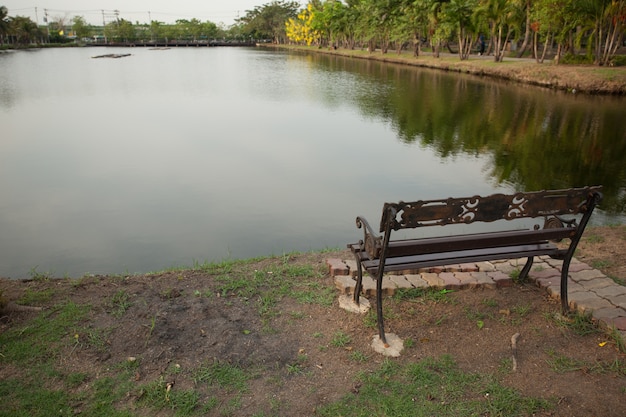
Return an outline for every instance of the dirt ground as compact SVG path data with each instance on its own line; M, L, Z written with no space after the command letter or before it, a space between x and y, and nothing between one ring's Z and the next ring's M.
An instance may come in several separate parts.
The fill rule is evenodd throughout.
M176 271L157 275L122 277L92 277L75 280L58 279L22 281L0 280L0 288L9 304L1 315L0 333L25 325L41 312L12 309L24 294L53 290L54 299L35 304L47 309L63 299L91 306L90 313L73 334L64 335L66 340L81 340L89 332L104 335L102 346L91 343L65 343L55 361L58 371L67 373L79 370L89 376L75 389L80 390L104 377L118 372L116 365L135 357L139 362L134 378L137 387L160 378L175 383L171 390L198 389L193 371L204 364L218 362L236 364L257 374L248 382L249 390L239 393L222 392L221 402L209 415L224 415L229 398L239 394L238 406L230 415L251 416L262 412L266 415L297 416L314 415L317 407L337 400L346 395L358 395L355 378L359 372L376 369L385 359L371 349L370 342L376 332L371 319L339 309L336 292L332 306L284 296L271 306L272 315L259 315L259 307L263 300L234 295L234 291L225 291L220 276L207 271ZM494 290L463 290L446 295L449 303L425 299L388 302L387 330L414 342L392 361L402 364L450 353L463 371L498 374L501 382L527 396L556 399L556 407L542 416L626 416L626 378L623 372L597 371L592 364L608 364L625 359L614 340L601 332L580 336L561 326L553 318L560 305L544 291L530 284ZM626 226L588 229L576 256L584 262L597 265L609 276L626 280ZM335 287L325 265L325 258L348 256L346 252L291 255L290 265L315 265L321 290ZM140 415L171 415L167 409L157 412L137 406L141 395L139 389L131 391L117 407L132 410ZM556 357L568 357L588 365L566 372L555 372L548 363ZM285 259L280 258L256 262L245 267L268 275ZM511 356L510 341L514 333L519 333L516 372L501 369ZM27 371L6 364L0 356L0 379L25 376ZM120 293L128 294L123 314L114 314L112 300ZM349 342L344 346L337 346L332 339L339 334L347 335ZM84 405L77 402L73 412L79 413ZM484 325L477 327L477 316Z

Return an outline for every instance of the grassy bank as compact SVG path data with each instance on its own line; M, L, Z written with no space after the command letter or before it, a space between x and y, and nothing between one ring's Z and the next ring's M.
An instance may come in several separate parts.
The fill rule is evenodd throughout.
M385 54L378 52L370 53L365 50L330 49L326 48L281 45L280 48L313 52L408 65L470 74L478 76L487 76L547 88L579 93L614 95L626 95L626 67L601 67L589 65L557 65L549 61L540 64L532 59L505 58L504 62L496 63L491 56L471 56L469 60L461 61L457 55L445 53L441 54L440 58L434 58L431 53L425 52L418 57L414 57L411 52L403 52L399 54L392 52Z
M0 416L239 416L361 416L365 415L430 416L625 415L626 358L622 341L598 328L588 315L578 315L568 319L558 314L558 304L536 286L519 284L509 288L489 289L398 291L385 305L389 328L404 337L405 349L400 358L388 359L372 351L370 341L377 328L374 311L364 315L349 313L336 306L337 290L325 262L326 258L350 256L347 251L287 255L276 257L198 265L192 268L143 275L87 277L79 279L52 279L43 275L29 281L0 280L0 293L5 298L4 312L0 307ZM600 267L623 266L626 226L591 229L578 255ZM517 349L519 369L513 371L509 341L514 333L521 334ZM621 252L607 259L608 247ZM615 277L623 276L621 270L613 269Z

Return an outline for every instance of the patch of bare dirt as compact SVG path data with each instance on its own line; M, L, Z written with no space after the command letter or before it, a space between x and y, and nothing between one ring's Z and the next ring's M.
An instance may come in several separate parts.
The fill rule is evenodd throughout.
M155 411L138 407L139 387L161 378L175 383L171 390L195 389L201 393L200 402L217 393L209 387L197 382L196 373L201 366L214 362L237 364L252 375L245 392L219 391L220 402L206 415L223 415L231 398L240 397L230 415L251 416L255 414L289 416L314 415L317 407L337 400L346 395L358 395L354 380L359 372L377 369L385 358L371 350L370 343L376 331L372 319L339 309L336 292L332 306L298 300L289 295L279 298L263 313L264 300L257 294L246 297L224 289L222 275L199 271L185 271L146 276L85 278L80 280L18 281L0 280L0 287L6 300L13 303L29 292L53 291L53 299L38 304L46 310L58 303L70 300L78 304L91 306L89 316L74 330L83 344L71 344L73 333L63 336L68 340L55 362L58 372L67 373L79 370L89 375L81 384L88 386L119 371L119 365L132 357L138 361L131 390L119 408L129 409L142 415L154 415ZM463 290L446 295L447 302L424 298L388 301L387 330L413 342L394 361L403 364L449 353L464 371L494 374L504 384L516 389L524 395L554 399L557 405L546 416L626 416L626 378L621 372L598 371L594 364L608 364L624 359L615 342L602 333L579 336L552 319L560 305L544 291L529 284L510 288ZM602 261L608 275L624 278L626 227L590 228L580 246L579 258L586 262ZM323 288L334 288L333 279L326 272L325 258L348 257L346 252L291 256L290 265L314 265L321 278L292 277L294 285L302 281L314 281ZM1 315L0 332L25 326L41 312L7 310ZM282 257L245 265L245 271L229 271L230 278L251 279L255 271L269 271L283 261ZM566 357L589 365L569 372L558 372L549 365L556 357ZM16 368L0 360L0 378L27 376L28 370ZM520 333L517 343L517 372L511 372L511 336ZM336 346L333 340L340 332L350 337L347 346ZM113 301L118 294L128 294L123 312ZM89 333L102 336L102 345L86 342ZM158 415L170 415L166 408ZM355 359L367 357L365 363Z

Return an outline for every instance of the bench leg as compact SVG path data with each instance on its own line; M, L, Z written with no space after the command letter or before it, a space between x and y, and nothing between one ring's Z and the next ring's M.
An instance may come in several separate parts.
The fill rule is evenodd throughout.
M525 265L521 271L519 277L519 282L523 282L526 280L532 266L533 265L534 257L528 257Z
M568 280L569 268L571 261L571 256L566 256L563 261L561 272L560 293L561 291L561 304L562 314L566 316L569 312L568 291ZM533 257L529 257L519 276L520 281L526 280L528 273L529 273L533 263Z
M571 257L567 255L563 261L561 273L561 281L560 285L561 299L561 304L562 314L566 316L569 312L568 291L568 275Z
M384 346L385 347L389 347L388 342L387 344L384 328L383 312L382 299L383 301L382 292L383 268L384 267L380 266L378 271L376 283L377 289L376 293L377 303L377 319L380 339Z
M353 299L354 303L358 306L360 305L360 294L362 290L362 279L363 273L361 264L358 256L355 255L357 267L357 278L354 290Z

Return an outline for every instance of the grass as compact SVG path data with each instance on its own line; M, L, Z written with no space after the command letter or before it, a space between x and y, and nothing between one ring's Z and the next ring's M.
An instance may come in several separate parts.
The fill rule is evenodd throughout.
M597 269L599 269L608 268L612 266L612 264L610 261L606 260L593 260L591 264L592 268Z
M612 339L616 346L619 352L624 353L626 353L626 345L622 336L619 330L618 330L614 327L612 327L609 331L608 335Z
M132 302L130 300L130 296L125 290L120 290L114 294L108 304L109 309L109 313L115 317L119 318L123 316L126 311L132 306Z
M445 289L437 289L428 287L430 288L397 289L392 298L397 301L425 302L429 301L437 303L446 303L451 301L447 294L453 293L453 290Z
M372 415L415 416L451 415L460 416L488 415L493 416L519 416L530 415L553 408L555 402L531 397L525 397L513 389L502 386L490 375L467 373L460 371L451 356L444 355L439 358L427 358L415 363L400 365L386 358L376 371L360 373L358 395L348 394L337 402L325 405L316 410L316 415L325 416L368 416Z
M351 342L351 337L345 333L341 331L337 331L333 336L330 343L332 347L344 347L348 346Z
M484 299L482 302L482 304L488 307L494 308L498 306L498 301L492 298L487 298L489 299Z
M583 336L596 333L601 333L601 331L593 320L593 317L591 313L583 313L578 310L566 317L561 315L562 314L554 313L548 315L548 319L552 320L559 326L567 328L577 335Z
M110 375L103 375L96 380L90 381L91 376L82 372L72 372L64 368L59 368L54 365L64 349L71 347L71 352L88 344L98 350L103 349L107 332L81 327L81 323L88 317L91 307L67 301L53 306L50 310L39 313L35 318L23 325L8 330L0 334L0 363L27 369L19 379L8 378L0 381L0 396L3 400L3 404L0 408L0 417L41 416L67 416L74 415L78 403L82 414L96 417L103 416L122 417L134 415L128 411L118 411L114 405L127 395L131 387L131 372L123 370L114 372ZM89 390L77 389L85 384L91 385Z
M202 267L204 272L209 270L216 274L215 281L219 284L216 292L222 297L238 297L244 300L256 300L258 312L262 320L264 332L269 333L274 332L269 324L270 320L280 314L276 307L283 297L291 297L303 304L316 304L324 306L331 306L335 297L335 292L333 288L322 284L319 280L326 274L319 268L309 264L297 264L291 261L299 254L286 254L277 258L280 262L269 265L261 269L254 269L252 261L229 261L223 264L214 264Z
M205 415L220 406L220 415L230 415L241 407L241 395L248 391L248 381L260 375L255 370L243 368L232 364L214 361L205 363L192 372L192 379L196 387L185 389L175 387L176 376L184 372L178 364L170 365L163 375L157 379L142 385L135 389L129 388L137 397L139 405L156 411L170 410L166 415L185 416ZM134 360L120 364L120 369L132 372L138 365L138 361ZM201 393L208 388L208 394ZM228 398L225 402L220 399Z
M532 310L531 306L527 305L517 305L511 308L511 312L516 314L522 318L528 316L532 311Z
M467 318L471 321L481 321L487 318L494 318L489 315L489 314L468 306L469 307L465 307L465 313Z
M90 307L76 304L72 302L68 302L54 306L48 311L44 311L26 325L22 327L16 327L0 334L0 344L2 351L2 358L18 365L35 366L42 363L47 363L58 351L65 340L73 339L79 322L87 315Z
M550 358L546 361L552 370L558 373L572 372L584 369L587 367L585 361L573 358L554 352L548 352Z
M45 272L41 272L37 271L38 266L34 266L29 272L29 274L34 281L47 281L55 274L51 271Z
M19 377L0 380L0 417L9 416L87 415L94 416L168 415L172 416L239 415L251 388L263 383L286 384L297 378L309 378L317 369L305 354L301 354L275 369L251 367L213 360L202 363L194 368L182 368L174 362L164 364L162 374L137 381L136 375L144 377L141 355L102 367L98 374L60 367L58 358L70 352L75 355L86 351L106 353L111 328L94 328L87 320L91 313L91 306L62 301L38 314L31 320L7 329L0 336L0 365L26 370ZM352 337L346 330L331 329L323 333L317 332L310 335L325 345L323 349L344 352L345 360L362 370L366 365L373 371L361 372L353 382L359 394L347 394L339 400L319 407L315 415L332 416L387 415L462 415L530 415L534 413L551 412L554 402L525 396L498 383L496 378L501 375L463 373L451 357L428 358L403 364L393 360L383 360L366 350L351 349ZM302 304L330 305L336 296L335 289L320 279L325 274L319 265L290 265L294 255L286 255L261 262L233 261L210 266L218 278L196 291L185 291L181 297L224 296L235 302L250 303L267 322L278 315L288 315L291 321L304 319L299 310L279 311L280 299L290 297ZM583 362L555 353L548 358L555 372L574 372L582 370L597 373L626 375L626 364L622 358L609 362ZM451 303L450 290L420 290L398 291L394 297L396 302L417 303ZM127 315L134 302L139 306L141 302L120 289L102 302L106 312L115 318ZM581 335L599 331L588 316L560 318L555 315L548 318ZM467 317L477 323L493 319L498 307L497 300L486 298L477 309L466 310ZM58 295L52 290L38 291L26 290L19 301L30 304L52 303ZM278 415L289 400L278 398L266 398L273 411L254 415ZM156 314L140 318L146 323L145 332L137 336L150 339L158 318ZM533 312L530 306L519 304L510 307L510 315L520 319ZM362 319L376 326L376 313L372 310ZM391 303L388 318L402 313ZM405 348L415 348L416 341L409 338L405 340ZM504 363L501 368L510 370L510 363ZM418 310L422 305L406 304ZM442 312L441 323L448 317Z
M520 284L523 282L520 280L521 270L517 268L515 269L513 269L509 274L509 276L515 284Z
M194 380L197 384L204 383L211 386L215 386L229 390L240 392L244 392L248 389L247 385L247 381L252 378L254 374L250 370L246 370L236 365L215 361L202 366L195 372Z
M621 278L614 275L608 275L609 278L613 280L616 284L624 286L626 286L626 279Z
M616 358L611 361L595 361L575 358L552 351L548 351L549 359L546 360L547 363L554 372L563 373L581 371L586 373L605 374L611 374L615 375L626 376L626 361L622 358Z
M603 236L596 234L590 233L585 236L584 239L590 243L601 243L605 241L605 239Z
M477 328L480 330L484 328L487 320L498 320L501 324L519 325L523 319L532 313L532 307L529 305L515 305L508 309L494 310L498 308L498 302L494 299L490 298L488 299L484 299L480 305L476 306L466 306L464 309L466 318L475 323ZM495 316L497 311L499 317Z
M350 353L350 358L354 361L359 363L363 363L367 362L368 358L368 356L364 353L361 351L357 350L355 351Z
M177 416L191 416L199 404L199 393L193 390L173 390L174 383L166 381L162 376L161 378L143 386L140 391L139 398L141 403L157 410L170 409L174 411Z
M112 332L112 328L105 329L99 328L86 328L83 333L86 340L86 344L94 349L98 352L105 352L107 348L108 342L108 335Z
M54 290L50 289L43 290L39 291L34 291L29 288L27 288L24 293L15 303L22 305L37 306L47 302L51 301L54 295Z

